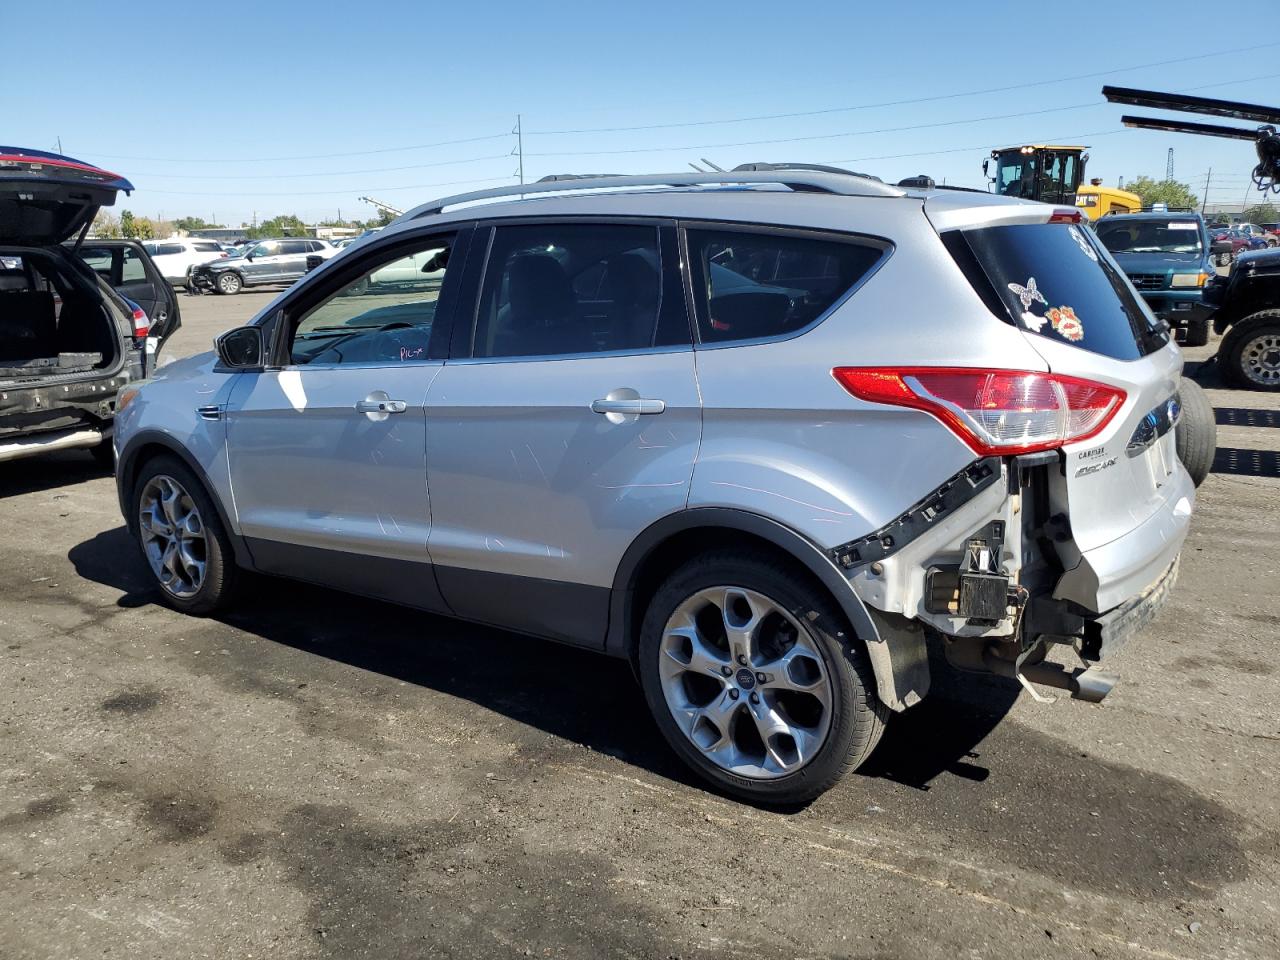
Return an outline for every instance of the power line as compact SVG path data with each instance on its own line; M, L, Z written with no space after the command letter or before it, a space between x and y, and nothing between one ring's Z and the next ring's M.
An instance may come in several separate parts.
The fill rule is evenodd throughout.
M174 195L188 197L215 197L219 198L262 197L329 196L347 191L339 188L330 190L286 192L278 191L258 192L213 193L147 189L146 194ZM368 188L382 192L401 190L431 190L439 187L469 184L490 183L515 179L514 177L505 176L490 178L395 186L380 186Z
M744 117L632 126L588 128L538 131L525 131L528 135L535 136L604 133L654 130L740 123L825 115L853 111L940 101L1054 84L1108 76L1114 74L1257 50L1280 46L1277 42L1264 44L1107 70L1052 79L949 94L813 110Z
M150 173L130 173L131 177L152 177L166 179L206 180L237 180L278 179L285 175L289 178L303 178L352 175L409 170L479 162L506 158L510 154L496 154L481 157L388 167L353 170L281 174L277 173L257 175L185 175Z
M619 150L587 151L583 150L530 154L525 156L544 157L592 156L681 151L802 142L918 130L1040 115L1050 113L1109 106L1105 103L1092 102L1047 109L914 125L799 137L777 138L738 142L657 147L632 148Z
M81 151L88 155L113 159L142 160L158 162L187 163L232 162L241 163L323 159L408 151L502 139L509 137L509 132L491 135L443 141L431 143L335 153L266 157L222 157L176 158L150 157L112 154L93 151Z

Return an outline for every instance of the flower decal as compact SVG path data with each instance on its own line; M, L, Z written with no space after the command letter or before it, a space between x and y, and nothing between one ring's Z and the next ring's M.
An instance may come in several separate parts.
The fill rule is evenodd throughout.
M1066 340L1077 342L1083 339L1084 333L1083 325L1070 306L1061 306L1047 311L1046 316L1055 331Z

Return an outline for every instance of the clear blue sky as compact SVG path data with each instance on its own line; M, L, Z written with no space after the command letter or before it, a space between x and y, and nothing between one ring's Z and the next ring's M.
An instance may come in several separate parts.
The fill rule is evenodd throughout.
M306 219L374 214L356 198L365 193L403 207L446 193L514 181L515 115L523 115L526 178L557 172L681 171L704 156L725 167L754 159L839 163L891 179L922 172L956 185L984 186L980 162L991 147L1042 140L1090 144L1089 175L1107 180L1164 174L1167 148L1175 148L1175 176L1200 191L1212 166L1211 202L1240 202L1254 161L1249 143L1122 129L1118 118L1127 109L1102 102L1103 82L1280 104L1280 34L1248 28L1236 7L1215 21L1204 2L1099 3L1043 4L999 1L976 6L931 0L868 9L854 3L519 3L305 2L135 3L107 9L96 3L7 4L0 81L6 106L0 142L64 152L127 175L138 189L116 207L155 217L194 214L232 224L292 212ZM811 116L741 119L809 111ZM1097 71L1104 76L1046 83Z

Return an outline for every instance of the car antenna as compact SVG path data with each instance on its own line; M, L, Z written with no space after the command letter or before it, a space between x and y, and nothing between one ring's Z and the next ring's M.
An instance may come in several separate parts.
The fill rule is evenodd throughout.
M705 158L700 158L702 162L716 172L727 172L724 168Z

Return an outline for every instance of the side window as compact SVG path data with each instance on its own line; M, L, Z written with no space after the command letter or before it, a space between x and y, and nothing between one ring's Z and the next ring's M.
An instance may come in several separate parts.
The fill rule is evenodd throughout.
M661 298L661 272L657 226L548 224L497 228L486 269L472 345L474 357L564 356L653 347Z
M142 260L133 249L126 247L123 251L122 276L121 283L146 282L147 278L145 268Z
M105 247L101 248L88 246L81 246L79 253L81 259L100 276L109 283L113 283L113 276L112 249Z
M307 241L297 240L286 240L279 244L279 253L283 255L299 255L307 253L309 249Z
M292 365L359 363L395 364L427 360L430 333L455 237L442 236L423 241L420 247L397 251L393 259L374 265L354 281L306 311L295 326L290 347Z
M687 232L689 252L695 269L695 304L700 342L711 343L778 337L795 333L812 324L879 262L885 250L874 244L780 234L692 228Z
M193 244L195 251L203 253L212 252L220 252L220 248L216 242L210 241L195 241Z
M280 251L278 242L270 241L258 244L250 250L248 255L257 258L277 255Z

